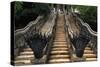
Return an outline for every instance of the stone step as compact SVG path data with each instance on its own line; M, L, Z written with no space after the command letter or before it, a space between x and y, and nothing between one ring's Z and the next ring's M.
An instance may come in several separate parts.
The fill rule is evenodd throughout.
M94 54L83 54L83 57L90 58L95 58L98 57Z
M91 50L84 50L84 53L87 54L93 54L93 51Z
M86 61L96 61L98 59L96 58L86 58Z
M30 59L34 59L34 55L22 55L18 56L14 59L16 60L20 60L25 59L23 60L27 59L25 60Z
M62 35L57 35L59 36L55 36L55 39L61 39L66 37Z
M55 45L51 47L54 48L64 48L64 47L68 48L68 46L66 45Z
M55 38L55 40L66 40L65 36L64 38Z
M31 64L31 60L17 60L13 63L18 64Z
M66 32L63 30L56 30L56 32Z
M56 39L53 41L57 41L58 43L58 41L63 42L67 41L64 39Z
M60 42L62 41L56 42L55 41L52 43L57 44L66 44L68 42L64 41L66 42Z
M64 32L60 33L61 34L57 33L56 32L56 37L57 35L61 35L65 36Z
M91 48L87 47L86 46L85 50L91 50Z
M59 45L56 44L51 47L68 47L68 46L63 44L59 44Z
M54 37L56 38L54 39L59 39L57 38L61 39L59 38L65 38L65 36L59 35Z
M53 55L58 54L56 55L61 54L68 54L70 52L68 51L51 51L51 53L49 54Z
M56 36L59 35L65 36L65 33L63 31L62 35L59 31L60 34L57 34L56 32Z
M70 57L69 55L52 55L51 54L50 59L58 59L65 58L66 59Z
M26 52L21 52L20 55L33 55L35 53L32 51L24 51Z
M66 40L54 40L54 42L66 42L67 44Z
M64 50L68 50L69 49L65 47L63 48L52 48L52 51L57 51L62 50L60 51Z
M64 33L66 31L62 30L64 31L60 31L56 30L55 34L58 33Z
M49 63L53 63L51 64L56 63L63 63L70 62L70 59L65 59L61 58L63 59L51 59L50 58Z
M32 51L32 49L30 48L26 48L22 50L26 51Z
M52 44L57 45L67 45L69 43L65 42L60 42L62 41L58 42L56 41Z
M55 34L63 34L64 36L65 33L64 30L60 30L60 29L59 30L56 30ZM60 30L60 31L59 30ZM62 32L63 31L63 32Z

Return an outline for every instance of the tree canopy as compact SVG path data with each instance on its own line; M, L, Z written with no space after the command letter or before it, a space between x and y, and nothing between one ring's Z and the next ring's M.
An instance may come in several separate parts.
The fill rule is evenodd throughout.
M15 14L18 15L19 14L26 9L31 9L32 11L33 12L39 15L44 15L50 13L50 9L49 4L44 3L46 4L41 3L37 3L27 2L15 2Z
M85 22L89 24L94 31L97 31L97 7L95 6L86 6L78 5L74 5L71 7L75 10L76 8L79 12L81 17L84 21Z
M31 21L35 20L37 17L37 16L41 15L47 17L48 14L49 16L50 10L49 4L44 3L46 4L43 3L39 3L27 2L23 2L19 1L21 2L17 1L15 2L14 3L14 9L15 23L15 29L23 28L24 27Z

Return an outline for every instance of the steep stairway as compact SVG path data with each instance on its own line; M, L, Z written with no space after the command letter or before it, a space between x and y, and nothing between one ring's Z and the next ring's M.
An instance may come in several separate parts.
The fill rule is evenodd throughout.
M63 63L70 62L70 58L69 51L68 44L66 40L66 37L64 29L64 15L58 15L58 19L56 28L55 37L53 44L53 47L52 45L51 50L49 58L48 63Z

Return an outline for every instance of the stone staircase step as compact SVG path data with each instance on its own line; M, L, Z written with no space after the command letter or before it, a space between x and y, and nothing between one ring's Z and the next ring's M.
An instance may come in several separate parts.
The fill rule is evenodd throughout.
M52 48L64 48L64 47L68 48L68 46L66 45L62 45L64 46L52 46Z
M89 58L96 58L96 55L94 54L83 54L84 57Z
M62 42L65 42L67 40L63 39L65 40L55 40L53 41L60 42L58 41Z
M23 51L32 51L32 49L30 48L27 48L23 49Z
M66 51L51 51L52 56L53 55L58 54L56 55L61 54L68 54L70 52Z
M66 59L70 57L69 55L52 55L51 54L50 59L58 59L65 58Z
M96 58L86 58L86 61L96 61L98 59Z
M32 51L28 52L30 51L24 51L26 52L21 52L20 55L33 55L35 53Z
M19 60L25 59L23 60L28 59L33 59L34 57L34 55L21 55L19 56L18 56L14 59Z
M87 47L86 46L85 50L91 50L91 48Z
M17 60L13 63L18 64L30 64L31 62L31 60Z
M51 63L53 64L54 63L63 63L70 62L70 59L52 59L48 62Z
M93 51L91 50L84 50L84 53L87 54L93 54Z
M60 51L64 50L68 50L69 49L65 47L63 48L52 48L52 51L59 51L60 49Z
M51 47L67 47L67 45L60 44L62 45L58 44L60 45L54 45Z

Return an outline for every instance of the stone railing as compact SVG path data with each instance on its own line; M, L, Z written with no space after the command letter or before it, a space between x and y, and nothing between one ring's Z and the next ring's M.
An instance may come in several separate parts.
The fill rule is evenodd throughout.
M93 31L89 25L88 23L84 23L84 21L78 17L75 13L72 14L76 17L77 21L78 21L82 24L80 25L83 26L87 28L87 32L90 34L91 38L89 44L89 45L93 50L96 55L97 53L97 32Z
M89 46L95 51L93 52L97 54L97 32L93 31L90 26L86 23L83 22L77 15L73 13L69 13L68 15L65 15L66 24L65 24L67 28L67 30L69 34L70 39L71 39L75 36L74 35L73 36L74 32L71 27L70 24L68 17L70 17L71 14L74 18L75 20L75 21L79 26L81 28L85 27L84 28L84 30L88 31L86 32L86 36L87 34L90 38L90 42L89 40L88 46ZM70 47L73 48L72 50L74 50L74 49L73 46ZM73 19L73 18L72 17L72 19ZM81 34L81 31L80 32Z
M71 28L70 23L68 17L68 13L67 15L64 11L65 15L64 13L65 18L65 22L64 27L65 25L65 33L69 36L67 37L66 38L66 39L68 42L69 53L70 51L69 55L70 53L70 58L72 62L72 60L74 48L72 45L71 38L73 38L73 32ZM70 39L67 39L68 38Z
M47 63L48 59L51 49L51 47L53 43L54 35L55 31L56 19L56 14L52 14L49 20L45 23L43 28L45 29L46 27L45 26L49 27L45 30L46 31L40 30L41 34L42 32L44 36L45 35L48 40L48 41L44 49L44 58L46 58L41 60L45 62L43 63Z
M74 17L75 21L75 23L76 21L81 29L84 27L84 29L86 32L87 30L86 35L89 35L90 39L89 44L88 42L88 46L90 46L96 55L97 53L97 32L93 31L90 26L86 23L83 22L76 14L72 13L69 12L67 15L65 12L65 28L68 33L69 39L70 39L70 43L68 44L70 44L69 49L70 47L70 55L73 56L73 51L76 49L72 46L71 39L72 39L78 36L74 36L74 33L76 33L72 30L69 19L67 18L72 16L69 15L72 15ZM80 33L82 33L81 30L80 31L79 29ZM72 17L71 19L73 19ZM72 61L73 61L73 60L72 59Z
M34 21L29 22L29 24L27 24L27 26L21 29L16 30L14 33L14 38L15 36L14 40L15 44L14 45L14 56L17 56L22 49L26 47L28 47L26 40L27 39L31 37L32 36L34 36L34 34L38 33L39 27L41 27L42 23L41 22L44 22L43 17L44 16L38 16L36 20ZM41 23L41 25L39 24Z

